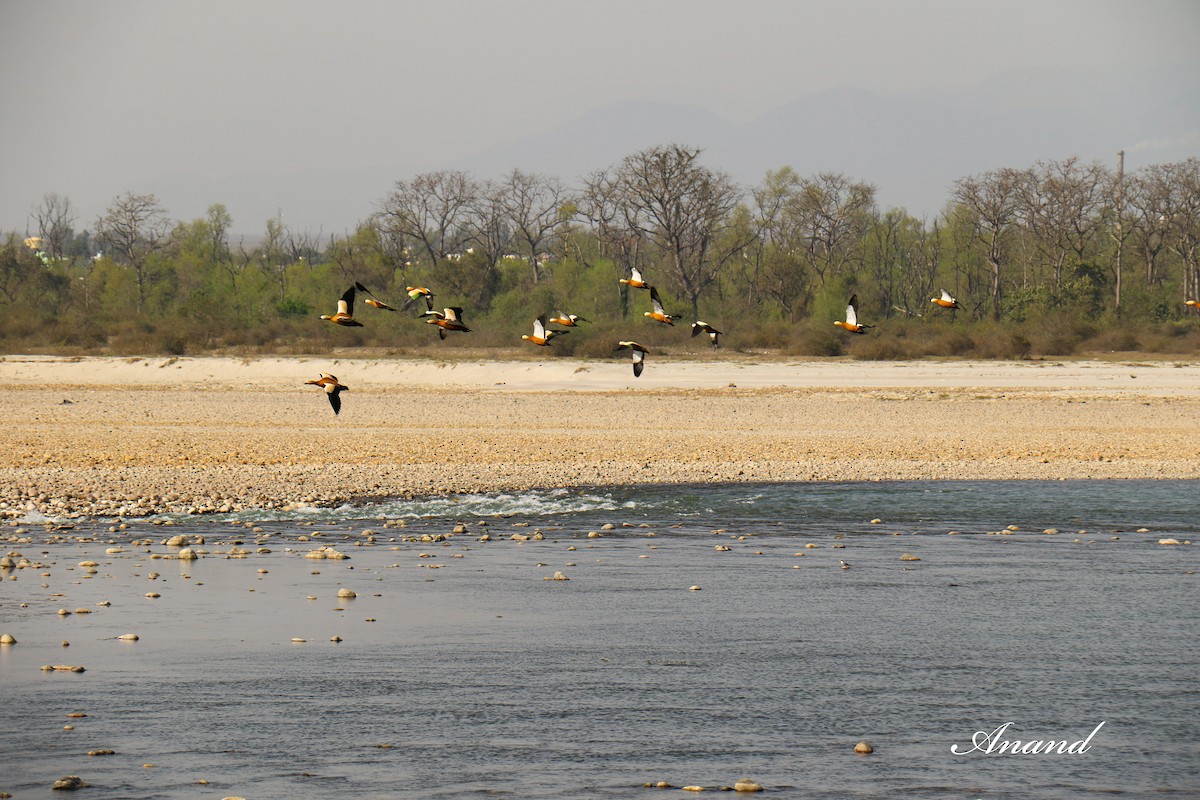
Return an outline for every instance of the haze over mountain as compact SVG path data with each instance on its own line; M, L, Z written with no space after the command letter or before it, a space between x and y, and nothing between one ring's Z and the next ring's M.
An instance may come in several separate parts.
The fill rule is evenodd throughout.
M437 169L465 169L479 178L497 178L515 168L557 176L570 184L645 147L675 142L704 149L703 162L751 186L769 171L789 165L801 175L832 171L876 185L880 204L930 219L944 208L956 179L988 170L1072 157L1114 165L1123 148L1127 171L1200 154L1200 59L1192 41L1200 27L1200 4L1192 0L1010 0L1000 5L943 0L813 2L809 0L608 0L601 4L564 4L555 0L360 0L344 5L311 0L148 0L0 2L0 230L28 230L31 210L48 192L69 197L84 229L124 192L154 193L173 218L191 220L222 202L234 217L234 232L255 235L277 214L292 228L338 235L368 217L397 180Z
M802 175L836 171L876 185L881 207L903 207L913 215L930 219L944 208L956 179L1001 167L1026 168L1039 160L1094 159L1115 168L1118 149L1126 151L1126 170L1200 155L1200 104L1183 100L1200 97L1200 76L1164 68L1102 79L1062 70L1040 75L1041 96L1024 95L1029 77L1016 72L967 91L915 93L904 98L853 88L827 90L800 97L740 125L697 106L647 101L620 102L451 159L418 158L354 170L317 170L278 175L243 173L216 181L193 175L167 176L145 182L137 190L155 193L177 217L200 217L209 203L224 202L238 219L264 220L282 210L289 225L340 234L368 216L397 180L437 169L463 169L480 178L497 178L513 169L555 175L570 183L645 147L675 142L703 148L703 162L749 186L761 182L767 171L790 166Z

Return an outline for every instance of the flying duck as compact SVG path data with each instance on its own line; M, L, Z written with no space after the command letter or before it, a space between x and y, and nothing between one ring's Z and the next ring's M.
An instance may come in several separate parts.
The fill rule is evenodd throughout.
M852 294L848 302L845 321L835 321L833 325L843 328L851 333L864 334L866 328L875 327L871 325L861 324L857 322L857 299L856 294Z
M426 312L431 318L426 320L427 324L437 325L439 329L439 337L444 340L447 331L472 332L462 321L462 307L448 307L442 312Z
M537 318L534 322L534 331L532 336L527 334L522 335L522 339L539 346L549 346L551 339L558 335L563 335L569 333L569 331L547 330L546 325L546 319L544 315Z
M665 312L656 288L650 286L650 291L652 302L654 308L654 312L644 312L644 315L652 319L661 323L673 326L674 320L679 318Z
M358 292L363 292L369 296L362 301L371 307L390 311L395 311L396 309L389 305L379 300L364 286L360 283L356 281L355 286Z
M420 287L408 286L406 289L409 299L406 303L406 307L423 297L427 306L426 311L428 312L433 311L433 297L435 296L427 287Z
M574 314L567 314L558 310L557 315L549 318L549 322L559 324L565 327L577 327L577 322L588 322L590 321Z
M694 337L701 333L706 333L710 338L712 348L715 349L719 348L718 338L722 333L706 322L700 321L695 321L691 327L691 335Z
M619 341L617 346L613 352L617 352L626 349L632 350L633 373L635 378L640 376L643 370L645 355L649 352L646 348L640 344L634 341Z
M348 390L348 387L338 382L336 377L327 373L319 373L319 379L305 381L305 385L315 385L323 388L328 398L335 415L340 414L341 405L340 392Z
M653 287L644 280L639 270L635 268L631 268L631 279L620 278L619 282L632 288L645 289L650 289Z
M942 289L940 298L931 298L931 302L942 308L953 309L957 309L961 308L957 300L949 294L946 290Z
M337 308L337 312L332 315L321 315L321 320L327 320L342 326L357 326L361 327L362 323L354 320L352 316L356 290L355 286L350 286L338 301Z

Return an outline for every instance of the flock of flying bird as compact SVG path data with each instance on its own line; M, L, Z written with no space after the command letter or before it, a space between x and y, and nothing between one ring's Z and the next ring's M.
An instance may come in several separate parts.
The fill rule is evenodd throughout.
M439 311L434 308L434 293L425 287L407 286L408 299L402 309L423 301L426 307L420 316L428 324L437 326L439 338L444 340L449 332L468 333L472 331L464 324L462 307L447 307ZM340 326L357 327L364 325L353 317L356 294L365 294L363 302L373 308L394 312L399 310L379 299L357 280L337 301L337 312L319 317ZM581 322L589 322L585 318L560 311L554 316L542 315L535 319L532 335L524 334L522 339L538 346L549 346L554 337L567 334ZM629 278L620 278L619 284L649 292L653 310L644 312L644 316L656 322L671 326L682 317L666 313L656 288L645 280L636 267ZM314 385L323 389L335 414L339 414L341 409L340 393L349 389L330 373L320 373L317 379L305 381L305 385ZM632 367L635 378L642 374L648 349L637 341L618 341L614 352L629 350L632 356ZM872 326L858 322L856 295L851 295L845 313L846 319L833 324L852 333L863 334ZM691 336L707 334L713 349L717 349L722 332L705 322L699 320L691 324ZM943 289L940 297L930 301L941 308L958 309L960 304ZM562 326L552 329L550 323Z

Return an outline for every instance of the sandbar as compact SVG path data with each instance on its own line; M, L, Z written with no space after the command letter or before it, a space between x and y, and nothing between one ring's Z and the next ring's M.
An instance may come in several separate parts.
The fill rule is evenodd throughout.
M671 482L1079 479L1199 479L1200 363L1192 361L941 361L881 362L732 355L700 359L656 359L652 353L642 377L634 379L629 360L451 358L437 359L346 356L126 358L9 355L0 360L0 515L15 520L34 512L49 516L227 512L249 507L280 508L435 494ZM350 387L337 417L318 388L303 383L329 371Z

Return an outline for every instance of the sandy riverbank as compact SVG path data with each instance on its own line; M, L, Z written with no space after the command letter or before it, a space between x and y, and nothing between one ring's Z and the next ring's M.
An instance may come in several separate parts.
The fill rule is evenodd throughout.
M6 441L0 460L0 513L139 513L336 502L348 498L639 482L1067 478L1200 478L1195 432L1200 415L1200 364L1189 362L886 362L760 360L650 361L642 378L634 380L627 361L440 361L333 358L68 358L9 356L0 361L0 426ZM350 387L338 418L318 390L302 383L320 371L332 372Z

